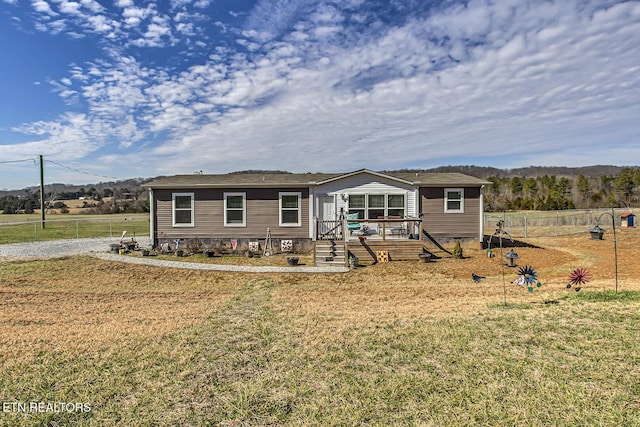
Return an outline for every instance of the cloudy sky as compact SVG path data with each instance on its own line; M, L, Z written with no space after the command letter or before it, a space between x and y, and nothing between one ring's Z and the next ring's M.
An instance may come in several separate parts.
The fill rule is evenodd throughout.
M0 188L20 188L38 183L38 167L32 159L44 155L46 182L89 183L121 178L192 173L220 173L248 169L275 169L296 172L337 172L368 168L373 170L471 164L508 168L532 165L640 165L640 1L587 0L257 0L98 0L0 0Z

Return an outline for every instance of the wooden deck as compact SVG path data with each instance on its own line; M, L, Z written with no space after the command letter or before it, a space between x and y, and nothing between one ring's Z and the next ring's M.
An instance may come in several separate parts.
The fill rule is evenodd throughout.
M421 231L421 219L406 218L402 219L359 220L355 221L365 226L357 231L348 231L347 221L317 221L317 227L315 257L316 264L329 263L347 263L350 256L356 256L360 264L365 265L377 262L377 253L382 250L387 252L389 261L419 260L419 255L425 252L425 241L409 238L412 230L418 236L417 230Z
M424 247L424 242L420 240L372 240L368 239L364 241L350 241L346 243L347 253L358 258L360 264L371 264L377 262L377 251L387 251L389 261L403 261L408 260L415 261L419 261L419 255L423 253Z
M389 261L419 261L419 255L423 253L425 249L425 242L421 240L398 240L394 241L386 240L368 240L362 241L317 241L314 260L316 265L333 264L347 265L349 256L356 256L360 265L370 265L377 262L377 251L387 251Z

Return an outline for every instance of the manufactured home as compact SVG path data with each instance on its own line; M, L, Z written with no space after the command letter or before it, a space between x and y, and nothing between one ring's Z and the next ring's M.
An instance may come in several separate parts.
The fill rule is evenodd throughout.
M276 248L285 243L300 251L316 250L319 259L342 262L348 253L365 254L385 249L392 259L417 259L426 238L444 241L456 239L483 241L483 186L490 182L459 173L381 172L359 170L347 173L237 173L214 175L181 175L159 178L145 185L149 189L151 206L150 231L155 246L197 240L206 246L229 242L238 247L247 247L250 242L265 242L267 233ZM326 257L321 252L328 241L331 246ZM341 255L335 256L337 246Z

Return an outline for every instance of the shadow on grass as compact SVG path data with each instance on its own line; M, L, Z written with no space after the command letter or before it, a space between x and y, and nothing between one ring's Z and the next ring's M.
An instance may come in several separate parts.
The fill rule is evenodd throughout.
M507 302L506 304L504 303L497 303L488 305L488 307L493 309L508 310L517 310L530 309L534 306L530 303L513 303Z
M538 249L543 249L542 247L525 242L521 240L515 239L510 239L507 237L502 237L502 248L517 248L522 247ZM482 242L482 248L486 250L489 246L489 242L491 239L491 248L499 248L499 237L492 235L484 235Z

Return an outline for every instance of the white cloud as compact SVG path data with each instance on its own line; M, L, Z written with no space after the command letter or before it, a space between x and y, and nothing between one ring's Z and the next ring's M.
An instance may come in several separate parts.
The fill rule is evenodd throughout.
M81 4L77 2L69 1L62 1L58 7L60 12L62 13L69 14L79 14L80 12Z
M125 8L133 6L134 4L133 0L115 0L114 5L117 7L121 8Z
M39 139L24 143L3 145L3 151L9 155L26 157L41 154L47 156L51 155L61 160L81 158L88 155L101 146L102 139L96 140L95 136L101 134L105 130L97 131L96 124L83 114L66 113L54 121L47 122L43 121L23 125L12 130L39 137Z
M94 32L108 32L113 30L114 28L110 19L109 19L103 15L97 15L93 16L87 16L87 20Z
M30 149L48 141L61 148L63 133L75 154L90 139L89 150L113 146L146 167L140 174L188 172L201 169L211 173L239 169L340 170L438 165L440 159L471 158L492 166L512 167L524 164L592 164L592 152L611 157L597 160L605 163L640 162L640 153L627 148L638 143L640 108L640 3L569 0L546 2L513 0L497 2L473 0L463 5L453 1L425 12L409 10L394 20L368 2L312 2L300 0L258 1L240 30L219 23L238 43L230 46L205 37L191 41L188 46L203 48L203 60L185 68L176 63L187 58L186 53L165 67L143 62L142 55L128 55L114 42L107 58L69 67L69 78L58 78L53 85L62 98L88 106L84 116L61 116L59 129L54 122L40 122L15 129L42 137L25 146ZM177 36L200 37L205 17L188 10L196 4L189 1L172 2L177 12L170 16L150 5L143 9L121 0L122 15L116 20L104 13L103 28L93 21L90 32L111 31L128 48L158 49L177 45ZM57 25L50 19L39 22L49 32ZM120 158L112 154L104 158L116 165ZM398 9L411 7L405 2L394 4ZM508 159L509 164L492 164L497 159Z
M34 0L33 2L32 0L32 5L35 11L41 13L43 13L50 16L57 16L58 14L52 10L50 5L47 1L43 0Z
M103 6L95 0L80 0L80 4L85 8L94 13L99 13L104 11L105 10Z
M127 7L123 10L122 15L124 19L125 24L129 26L136 26L138 25L151 14L153 13L153 9L144 9L137 7L130 6L132 7Z

